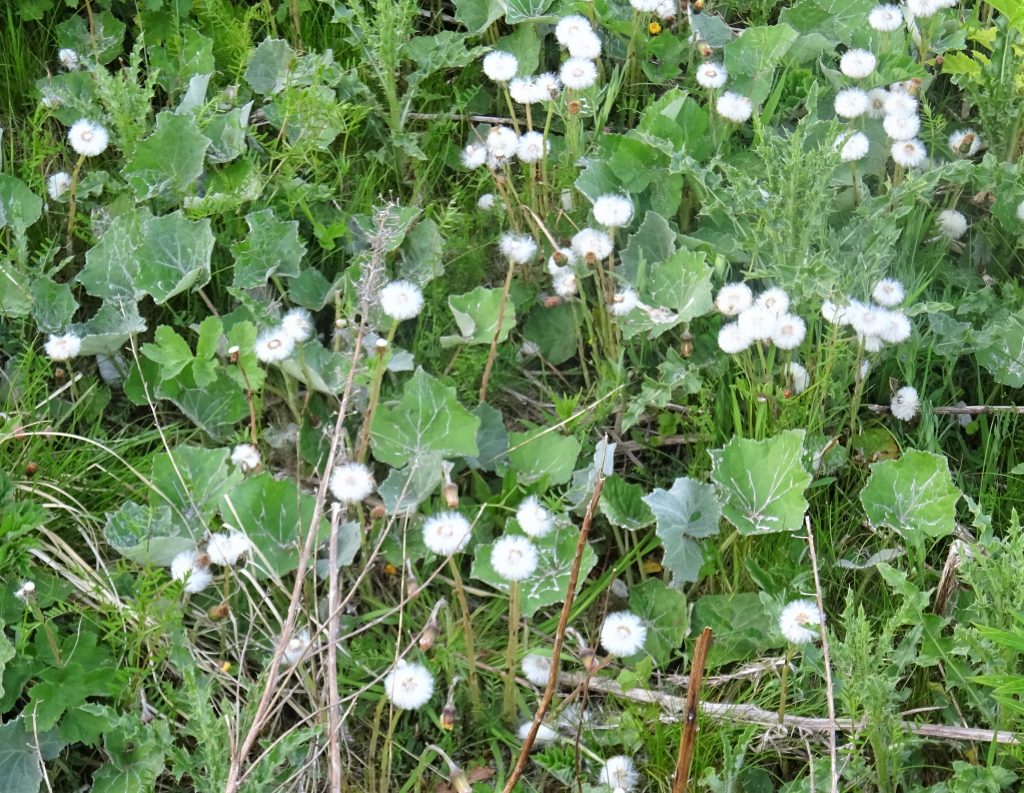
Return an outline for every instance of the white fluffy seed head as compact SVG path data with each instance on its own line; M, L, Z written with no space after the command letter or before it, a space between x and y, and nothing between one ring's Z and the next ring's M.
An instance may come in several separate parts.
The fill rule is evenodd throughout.
M806 335L806 325L800 317L789 313L779 315L775 329L770 340L779 348L785 350L793 350L803 342Z
M968 222L966 217L960 212L954 209L945 209L940 212L937 219L937 225L940 235L951 241L959 239L965 234L968 228Z
M884 110L887 115L898 116L916 115L918 110L918 103L917 98L901 86L895 87L887 93L886 97Z
M548 680L551 667L551 658L535 653L529 653L524 656L521 663L521 667L525 678L533 684L537 686L546 686Z
M898 5L885 4L881 4L872 9L868 16L868 20L869 26L878 31L885 32L892 32L902 27L904 21L902 11Z
M916 137L920 129L921 125L920 118L915 114L902 114L896 115L890 114L885 116L883 123L883 127L887 135L893 140L897 141L910 140Z
M545 745L554 742L558 737L557 731L544 724L540 724L536 733L534 740L535 744L540 745ZM517 735L520 741L525 741L532 728L532 721L528 721L521 724L517 730Z
M790 299L787 293L782 289L778 287L772 287L765 290L758 295L754 302L754 306L764 309L777 315L787 312L790 305Z
M899 305L905 298L905 291L901 282L894 279L882 279L875 284L872 293L872 299L879 305L885 307L893 307Z
M778 322L778 314L773 311L755 305L738 315L737 322L740 330L750 339L754 341L769 340L774 333Z
M299 662L305 655L311 643L310 633L307 629L303 629L292 636L286 645L282 655L283 662L288 666L292 666Z
M184 592L191 594L195 594L202 591L212 583L213 575L205 564L200 564L206 560L197 550L193 549L177 554L171 561L171 575L174 580L185 581Z
M1016 216L1019 221L1024 222L1024 199L1018 205L1016 211Z
M463 150L461 154L461 161L464 167L471 170L481 167L487 162L488 154L488 149L486 145L478 143L469 143Z
M477 199L477 207L484 211L489 211L495 207L497 199L493 193L484 193Z
M47 190L48 194L52 200L56 201L61 199L71 186L71 176L67 173L62 171L53 174L47 178Z
M620 790L628 792L635 790L639 782L639 775L631 758L624 755L610 757L602 766L599 777L600 783L606 785L614 790Z
M544 157L546 152L549 148L549 144L546 142L542 133L538 131L528 131L520 137L517 145L516 154L519 160L526 163L535 163L540 161Z
M869 51L862 49L851 49L844 53L840 60L840 69L845 76L855 79L862 79L870 75L875 69L877 61L874 55Z
M516 512L516 520L522 530L530 537L539 538L547 535L553 529L555 520L553 515L545 508L541 504L537 497L531 495L522 501Z
M537 255L538 247L534 239L528 235L509 232L500 237L500 250L505 257L516 264L526 264Z
M728 78L728 73L724 66L720 64L710 62L706 62L699 65L696 70L696 81L703 87L709 89L717 89L723 87Z
M513 129L499 125L491 128L486 139L487 150L490 156L500 163L515 156L519 141L519 137Z
M638 293L632 289L628 289L614 294L612 301L608 308L611 313L615 316L620 317L624 316L640 306L640 299Z
M560 45L567 48L579 36L594 32L589 21L584 17L580 15L572 15L560 19L555 28L555 36Z
M857 88L847 88L838 92L834 101L835 112L838 116L849 119L856 118L868 111L869 103L868 97L865 91Z
M632 202L628 197L616 194L607 194L598 197L593 206L593 214L595 219L599 224L609 228L617 228L627 226L633 217L634 209Z
M751 99L731 91L726 91L716 100L716 111L723 117L735 123L745 123L751 116L753 111Z
M510 81L516 76L519 64L515 55L504 51L494 50L484 56L482 64L485 75L494 82L505 83Z
M571 57L578 58L594 61L601 55L602 48L601 41L597 34L592 32L582 32L571 40L566 46Z
M522 581L530 577L536 570L539 561L537 550L530 540L523 536L507 535L496 541L492 549L490 557L491 564L496 573L505 580L512 582Z
M908 422L914 419L918 414L920 407L920 400L917 390L913 387L908 385L902 387L896 391L892 398L890 405L891 411L893 416L901 421Z
M647 627L640 617L630 611L619 611L607 615L602 625L601 632L601 643L610 656L621 657L628 657L634 655L642 650L647 636Z
M432 675L426 667L418 663L412 663L402 660L397 663L384 679L385 694L395 708L407 710L419 709L431 699L434 689L434 680Z
M258 335L254 346L254 351L258 359L264 363L270 363L279 362L288 358L292 355L295 347L295 340L279 326L267 329Z
M584 228L572 237L571 246L574 253L588 264L592 264L606 259L611 255L613 248L612 240L604 231L588 228Z
M244 533L236 531L214 533L207 542L206 553L211 563L222 566L234 566L240 558L252 549L252 543Z
M785 370L786 377L792 385L793 393L799 394L806 390L810 383L810 376L808 370L801 364L795 361L791 361L786 365Z
M921 141L915 139L904 141L896 141L892 144L890 153L894 161L903 167L912 168L918 167L924 164L927 159L927 151Z
M76 51L70 48L61 48L58 52L58 60L65 69L70 70L76 69L80 64L80 56Z
M844 133L837 137L834 145L840 152L840 157L843 162L853 162L858 161L868 154L869 146L869 138L862 132L857 131L852 133Z
M80 119L73 124L68 132L68 141L76 153L86 156L96 156L102 153L107 147L109 140L108 132L101 124L85 119Z
M366 465L353 461L336 466L330 477L329 487L334 498L344 504L352 504L361 502L375 490L375 481L372 473Z
M885 105L889 95L889 91L884 88L875 88L867 91L868 102L867 115L872 118L877 119L883 118L886 114Z
M414 318L420 313L424 304L424 298L422 292L418 286L406 280L398 280L385 285L379 293L380 306L385 315L396 321L402 321Z
M78 336L74 334L65 334L61 335L50 335L47 341L44 345L44 350L46 354L51 360L58 361L66 361L78 356L81 349L82 339Z
M559 268L559 271L553 274L552 286L556 294L563 299L567 300L577 295L578 287L575 274L570 267Z
M443 512L434 515L427 519L423 526L423 533L424 543L429 550L440 556L450 556L455 553L462 551L468 543L471 533L471 525L467 519L457 512Z
M749 308L753 305L753 293L749 286L740 282L728 283L720 289L715 300L716 307L724 316L735 316Z
M879 334L882 341L889 344L899 344L909 339L912 332L912 325L908 317L900 311L884 310L884 320L882 328Z
M238 444L233 449L230 458L232 463L242 469L243 472L249 472L258 468L261 464L261 456L259 451L253 444Z
M817 630L821 623L821 619L816 602L808 600L796 600L786 605L781 612L779 620L779 629L786 640L795 645L802 645L810 643L819 638L819 631Z
M967 129L962 129L954 132L948 137L948 144L952 154L957 157L972 157L981 149L982 142L980 137L975 130Z
M741 330L738 322L732 322L724 324L720 329L717 338L718 344L720 349L727 354L737 354L749 348L753 341L753 339Z
M313 321L310 312L302 308L293 308L284 314L282 318L281 325L283 332L291 336L297 344L307 341L312 336L314 329Z
M559 75L562 84L569 89L578 90L584 90L593 86L597 79L597 70L593 61L581 58L569 58L561 67Z

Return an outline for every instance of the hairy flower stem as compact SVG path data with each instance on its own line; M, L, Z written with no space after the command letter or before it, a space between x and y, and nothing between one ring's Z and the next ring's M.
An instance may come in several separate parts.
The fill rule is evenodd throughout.
M451 574L454 582L456 597L459 603L462 617L465 649L468 665L467 679L471 709L475 717L481 716L483 712L479 684L476 667L476 660L471 615L460 570L454 558L450 556L448 560Z
M80 173L87 156L83 154L79 156L72 173L69 191L68 230L66 248L69 253L71 253L74 237L74 230L77 206L77 190Z
M851 169L852 185L853 199L855 208L860 202L857 180L856 165L856 161L851 161L850 165Z
M372 421L379 402L383 377L387 369L387 363L393 340L397 330L399 322L395 319L388 334L386 346L378 349L378 353L375 361L368 402L360 433L360 438L356 454L356 460L362 463L366 461L370 439Z
M521 600L520 585L518 581L511 581L509 595L509 630L505 661L505 677L503 695L502 718L508 724L514 724L517 716L516 707L516 686L515 677L519 630L521 617Z
M779 704L778 718L779 724L783 724L785 719L788 685L789 666L796 651L796 647L790 643L787 649L784 662L781 669L780 705Z
M494 335L492 339L479 392L479 401L485 403L489 380L493 369L498 343L502 328L510 291L511 284L514 272L515 263L510 258L504 285Z

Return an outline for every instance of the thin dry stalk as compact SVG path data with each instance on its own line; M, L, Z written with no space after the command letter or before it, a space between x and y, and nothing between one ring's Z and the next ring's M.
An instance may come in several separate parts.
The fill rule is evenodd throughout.
M329 771L332 790L341 790L343 776L339 743L341 727L340 698L337 676L337 652L340 616L340 611L334 608L337 602L339 592L338 583L337 544L341 510L340 505L335 503L331 517L331 529L329 545L328 601L329 605L328 634L326 673L328 692L328 749Z
M685 720L681 735L672 789L672 793L686 793L688 787L690 770L696 742L698 709L701 685L712 640L712 631L710 627L705 627L695 646L693 661L691 666L690 683L687 692L685 711Z
M965 415L972 416L1001 413L1024 414L1024 406L1016 405L978 405L974 406L962 405L938 406L931 408L931 412L937 415ZM863 407L877 413L891 413L891 405L868 404Z

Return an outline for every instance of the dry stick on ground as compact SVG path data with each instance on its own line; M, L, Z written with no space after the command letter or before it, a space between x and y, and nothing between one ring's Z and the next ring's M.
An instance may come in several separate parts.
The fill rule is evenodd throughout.
M338 583L337 546L338 532L341 515L341 504L335 503L332 508L329 553L328 599L329 606L327 658L326 671L328 690L328 755L331 789L340 791L342 782L341 756L339 742L341 725L340 702L337 676L337 652L340 612L334 608L338 598Z
M565 598L559 620L552 649L552 662L545 690L521 749L515 765L503 789L503 793L510 793L523 772L541 723L550 705L557 685L561 677L559 673L560 658L569 618L574 600L583 555L596 509L605 481L603 458L597 468L594 490L584 516L578 540Z
M686 793L696 739L699 698L706 662L712 639L712 629L706 626L696 643L687 694L684 715L684 725L681 732L679 748L675 770L675 776L671 793Z
M816 600L819 613L819 629L821 638L829 724L828 739L830 762L830 793L839 793L839 773L837 755L836 720L834 690L831 672L830 651L825 620L822 592L812 529L809 516L805 515L805 524L809 553L814 579Z
M982 405L970 406L966 405L958 406L937 406L930 409L935 415L969 415L973 416L986 414L1007 413L1024 414L1024 406L1014 405ZM863 407L874 412L881 413L891 413L891 405L868 404Z

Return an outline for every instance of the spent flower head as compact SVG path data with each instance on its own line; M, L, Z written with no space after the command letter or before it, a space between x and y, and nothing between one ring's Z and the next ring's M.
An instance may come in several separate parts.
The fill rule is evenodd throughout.
M954 156L961 157L972 157L980 150L982 143L980 136L974 130L968 129L961 129L952 133L948 139L948 144L950 149Z
M819 638L819 633L816 629L821 623L821 619L816 602L802 599L791 602L784 607L779 618L779 629L782 634L791 644L798 645L808 644Z
M867 50L854 48L845 52L840 59L840 69L845 76L855 79L862 79L868 77L875 69L877 61L873 53Z
M728 283L720 289L715 299L716 308L725 316L735 316L751 307L754 299L752 291L748 285L740 282Z
M705 88L714 90L723 87L728 78L728 73L724 66L718 63L704 62L697 67L695 75L697 83Z
M852 133L845 133L838 136L835 141L834 147L839 149L842 162L853 162L858 161L868 154L869 146L869 139L863 132L857 131Z
M284 333L291 336L297 344L307 341L313 335L314 327L312 316L308 310L299 307L288 310L281 319L281 328Z
M256 470L261 464L261 456L259 451L253 444L237 444L232 450L230 458L232 463L242 469L243 472L250 472Z
M966 216L954 209L945 209L940 212L937 219L937 227L940 235L951 241L958 240L967 232L968 226L968 222Z
M719 347L722 351L730 355L739 353L749 348L753 342L752 338L741 330L738 322L734 321L725 324L720 328L717 339Z
M485 75L494 82L505 83L510 81L516 76L519 66L518 59L511 53L495 50L484 56L482 64Z
M903 141L896 141L892 144L890 153L894 161L901 166L908 168L915 168L924 164L927 159L927 150L921 141L915 139Z
M593 86L597 79L597 70L593 61L581 58L570 58L563 63L559 75L562 84L567 88L575 90L584 90Z
M206 553L211 563L230 567L235 565L239 559L252 549L252 543L244 533L235 530L228 532L214 533L207 542Z
M550 657L545 656L535 653L528 653L522 658L521 667L525 678L533 684L537 686L546 686L549 676L552 662Z
M547 535L554 527L555 518L540 502L536 496L531 495L524 499L519 506L516 513L516 520L522 530L530 537L539 538Z
M60 200L66 192L70 189L72 180L71 176L65 172L61 171L55 173L48 177L47 182L47 192L51 199L55 201Z
M490 557L491 564L496 573L502 578L511 582L517 582L529 578L536 570L539 561L536 547L527 537L512 535L506 535L496 541L492 549Z
M361 502L373 492L376 486L372 471L364 464L353 460L336 466L331 474L329 482L329 489L336 500L344 504L352 504Z
M901 282L895 279L881 279L875 285L872 291L872 298L878 305L886 307L893 307L902 303L905 298L905 291Z
M628 197L616 194L606 194L598 197L593 206L593 214L595 219L600 225L610 228L617 228L627 226L632 219L634 211L633 203Z
M753 110L751 99L731 91L726 91L716 100L716 111L723 117L735 123L744 123L751 117Z
M590 228L584 228L575 234L571 241L571 247L573 252L587 263L592 264L608 258L613 250L613 243L608 234L602 231Z
M605 618L600 631L601 643L609 655L617 657L628 657L634 655L642 650L647 636L647 627L640 617L630 611L620 611L608 614Z
M454 511L435 513L424 522L423 529L424 543L429 550L440 556L449 556L463 550L469 541L471 533L471 524L465 517Z
M434 689L434 678L426 667L418 663L399 660L395 666L384 679L384 687L386 695L394 707L399 709L412 710L419 709L431 699Z
M898 5L888 4L882 4L875 7L869 12L868 19L869 26L875 30L882 32L891 32L901 28L904 22L902 11Z
M66 361L78 356L81 349L82 339L74 334L69 333L61 335L50 335L47 341L44 345L44 351L51 360L58 361Z
M102 154L108 146L109 134L105 127L96 122L85 119L80 119L73 124L68 132L68 140L74 151L80 155L90 157Z
M421 289L411 282L404 280L398 280L385 285L379 293L380 306L385 315L396 321L401 321L415 318L423 308L424 298Z
M918 415L920 408L920 399L917 390L913 387L908 385L902 387L896 391L891 400L890 407L893 416L901 421L908 422L912 420Z
M555 36L560 45L567 48L572 44L575 39L582 35L594 32L589 21L584 17L580 15L570 15L560 19L555 28Z
M865 91L857 88L847 88L838 92L834 101L834 109L836 114L842 118L853 119L867 112L869 105L869 100Z
M606 785L614 790L620 790L628 792L636 789L639 782L639 775L631 758L624 755L610 757L602 766L599 777L600 784Z
M536 256L538 249L536 241L528 235L509 232L500 237L500 250L505 257L515 264L526 264Z

